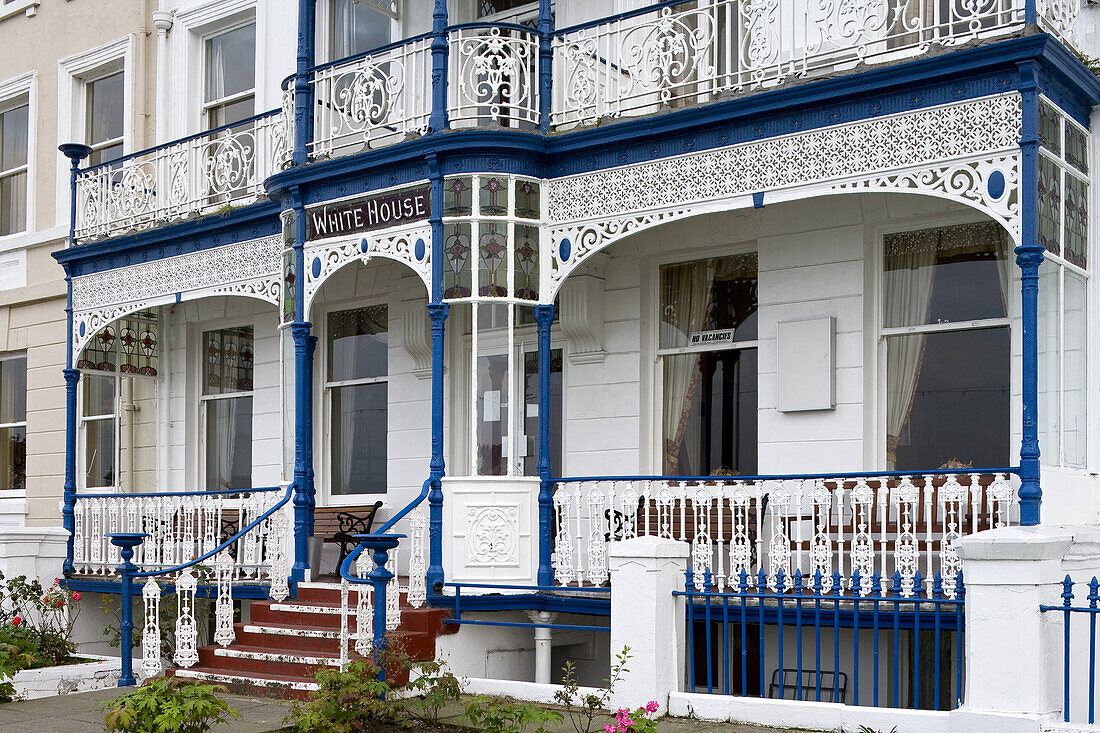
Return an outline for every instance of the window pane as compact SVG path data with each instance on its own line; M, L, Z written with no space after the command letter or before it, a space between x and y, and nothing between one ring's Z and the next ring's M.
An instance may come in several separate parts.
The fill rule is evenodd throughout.
M252 487L252 396L225 399L207 400L205 404L206 412L206 486L207 490L247 489Z
M687 347L691 333L700 331L735 329L734 341L756 340L757 336L757 259L756 252L661 267L661 330L660 339L662 348Z
M23 105L0 114L0 170L9 170L27 163L28 132L29 118L29 105Z
M87 86L86 133L88 144L94 146L105 141L123 137L124 90L123 73L119 72L88 83Z
M0 234L10 234L24 231L26 227L27 183L27 176L24 172L0 178Z
M1061 172L1055 163L1041 154L1039 160L1038 192L1039 220L1039 243L1052 253L1061 254Z
M388 336L387 332L388 308L385 304L357 309L330 313L328 317L329 346L328 355L330 381L340 381L383 377L388 375Z
M0 428L0 490L25 490L26 462L26 431L25 427Z
M893 327L1004 317L1007 311L1005 297L1015 266L1009 255L1007 236L994 221L971 224L892 234L885 236L884 326Z
M203 377L203 393L208 395L251 391L253 386L254 347L252 325L204 333L205 355Z
M1008 327L888 337L887 342L887 451L890 468L900 470L928 470L948 466L994 467L1007 465L1009 454L1010 341Z
M89 488L114 487L116 479L116 424L114 419L86 421L84 425L85 449L85 485Z
M93 150L88 159L88 165L93 166L122 157L123 153L123 145L121 143L94 150Z
M116 378L109 376L100 376L84 374L82 378L83 384L83 416L88 417L112 415L116 415Z
M668 356L663 360L663 439L664 451L663 470L666 475L751 475L757 472L757 353L754 348Z
M1038 325L1037 331L1038 347L1038 425L1041 459L1046 465L1060 465L1061 402L1061 379L1060 268L1056 263L1047 261L1039 268Z
M387 446L388 386L385 382L333 388L331 399L331 443L332 479L331 492L334 496L360 494L385 493L387 489Z
M508 359L505 354L478 356L476 363L477 456L477 474L482 475L504 475L508 473L508 458L507 451L509 408Z
M1065 321L1063 417L1063 462L1066 466L1084 468L1086 461L1087 411L1087 368L1086 351L1088 342L1086 296L1087 280L1067 270L1065 274ZM1041 442L1040 451L1045 450Z
M27 362L26 357L19 357L0 361L0 424L18 423L26 421L27 375Z
M523 379L524 393L524 427L523 432L526 437L526 454L523 459L523 474L529 476L538 475L539 401L538 352L526 352L524 356L524 375ZM552 349L550 353L550 455L551 465L555 475L561 475L562 439L562 371L563 361L561 349Z
M333 0L330 55L333 60L367 51L386 45L391 42L392 22L390 18L371 7L368 3L357 0Z
M210 102L252 89L255 85L255 26L250 24L207 39L206 44L206 66L205 101Z
M250 96L230 103L209 108L207 124L210 129L232 124L252 116L254 112L254 97ZM237 133L248 128L234 128L232 132Z

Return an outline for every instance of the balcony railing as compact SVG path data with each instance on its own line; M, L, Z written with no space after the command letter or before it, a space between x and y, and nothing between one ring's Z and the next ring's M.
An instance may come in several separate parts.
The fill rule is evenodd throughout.
M690 0L673 0L553 32L550 45L551 89L540 85L540 35L527 26L475 23L446 28L448 74L433 81L432 37L429 33L311 69L314 100L310 160L324 160L397 144L426 133L433 110L433 84L447 83L446 108L451 128L492 127L537 130L548 108L552 130L572 130L610 119L636 117L705 103L724 97L773 88L793 80L806 80L906 60L932 51L1023 32L1026 0L983 0L979 2L931 2L927 0L839 3L822 0ZM294 141L294 85L286 85L282 107L234 125L204 132L85 170L79 174L77 238L82 241L115 236L252 203L263 196L263 180L288 165ZM1076 42L1082 0L1036 0L1040 27L1072 47Z
M253 203L266 196L263 184L265 179L285 166L293 148L292 119L279 110L274 110L89 168L78 173L76 237L83 242L145 230L171 222L218 213Z

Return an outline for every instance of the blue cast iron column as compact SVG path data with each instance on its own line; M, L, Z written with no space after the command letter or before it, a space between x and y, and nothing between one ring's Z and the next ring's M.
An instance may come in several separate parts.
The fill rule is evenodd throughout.
M74 324L72 302L72 284L70 266L66 264L67 301L66 305L67 335L66 367L63 371L66 387L66 433L62 515L63 527L68 533L66 557L63 563L63 574L67 576L73 572L73 563L75 524L74 513L76 490L76 446L77 390L80 373L73 365L73 336ZM70 214L69 247L75 246L76 215L77 209L77 177L81 161L89 156L92 148L82 144L70 143L61 145L59 149L70 161Z
M447 110L448 84L448 60L449 48L447 35L448 13L446 0L435 0L433 11L432 40L430 46L432 66L431 82L432 86L432 104L429 120L429 127L432 132L438 132L450 128Z
M1040 452L1038 434L1038 270L1044 259L1044 248L1038 241L1038 91L1035 66L1031 63L1020 64L1022 108L1021 169L1021 244L1015 250L1017 263L1021 270L1022 350L1022 436L1020 456L1020 521L1023 526L1039 525L1042 492L1040 485Z
M313 382L314 354L317 338L311 334L312 325L305 310L305 290L303 286L305 269L304 246L306 235L306 214L300 192L296 187L288 191L283 205L294 210L293 235L294 269L298 285L294 294L294 320L290 326L295 351L294 368L294 427L294 480L295 490L293 499L294 515L295 555L291 576L295 581L302 580L308 567L308 538L313 535L315 500L313 446Z
M1024 20L1025 24L1033 24L1037 23L1037 0L1024 0Z
M298 0L298 30L296 68L294 82L295 100L295 136L292 160L295 166L304 166L308 160L308 146L312 139L313 106L312 88L309 82L310 70L314 65L315 53L315 24L316 0Z
M552 501L553 497L552 464L550 456L551 426L550 392L551 346L550 331L555 315L555 306L549 303L534 306L537 329L539 390L538 437L538 459L537 464L540 480L540 488L538 498L539 526L539 562L537 574L539 586L549 586L553 584L553 572L551 564L552 542Z
M542 133L549 133L551 126L552 104L552 88L553 60L551 39L553 30L553 16L551 10L551 0L540 0L537 27L540 38L539 55L539 126Z
M443 251L444 233L442 220L443 200L443 177L433 156L428 159L431 171L432 282L430 302L427 306L431 322L432 342L432 405L429 507L429 560L426 577L428 593L434 593L437 585L445 582L442 559L443 519L443 496L441 480L445 473L444 444L444 366L445 324L449 313L449 305L443 302Z

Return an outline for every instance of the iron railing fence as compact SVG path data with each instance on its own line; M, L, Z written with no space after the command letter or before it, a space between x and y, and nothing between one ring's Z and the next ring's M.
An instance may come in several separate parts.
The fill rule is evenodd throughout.
M1094 725L1096 720L1097 676L1097 616L1100 612L1100 581L1095 576L1088 582L1075 583L1068 574L1062 583L1062 605L1040 605L1040 611L1061 616L1063 644L1063 721L1067 723L1085 722L1089 725Z

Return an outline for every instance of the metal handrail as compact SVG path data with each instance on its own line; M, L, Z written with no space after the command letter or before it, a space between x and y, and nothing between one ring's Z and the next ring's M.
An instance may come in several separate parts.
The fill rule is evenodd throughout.
M946 475L994 474L998 473L1018 475L1021 468L1016 467L916 470L838 473L800 474L727 475L693 476L642 475L565 477L553 478L549 481L554 484L592 482L623 481L668 481L712 483L719 482L749 482L822 479L826 480L845 479L904 477L935 474Z
M277 486L261 487L246 489L202 490L196 491L166 492L129 493L78 493L74 496L78 499L85 498L89 499L112 498L147 498L193 496L209 496L239 494L273 492L281 489Z

